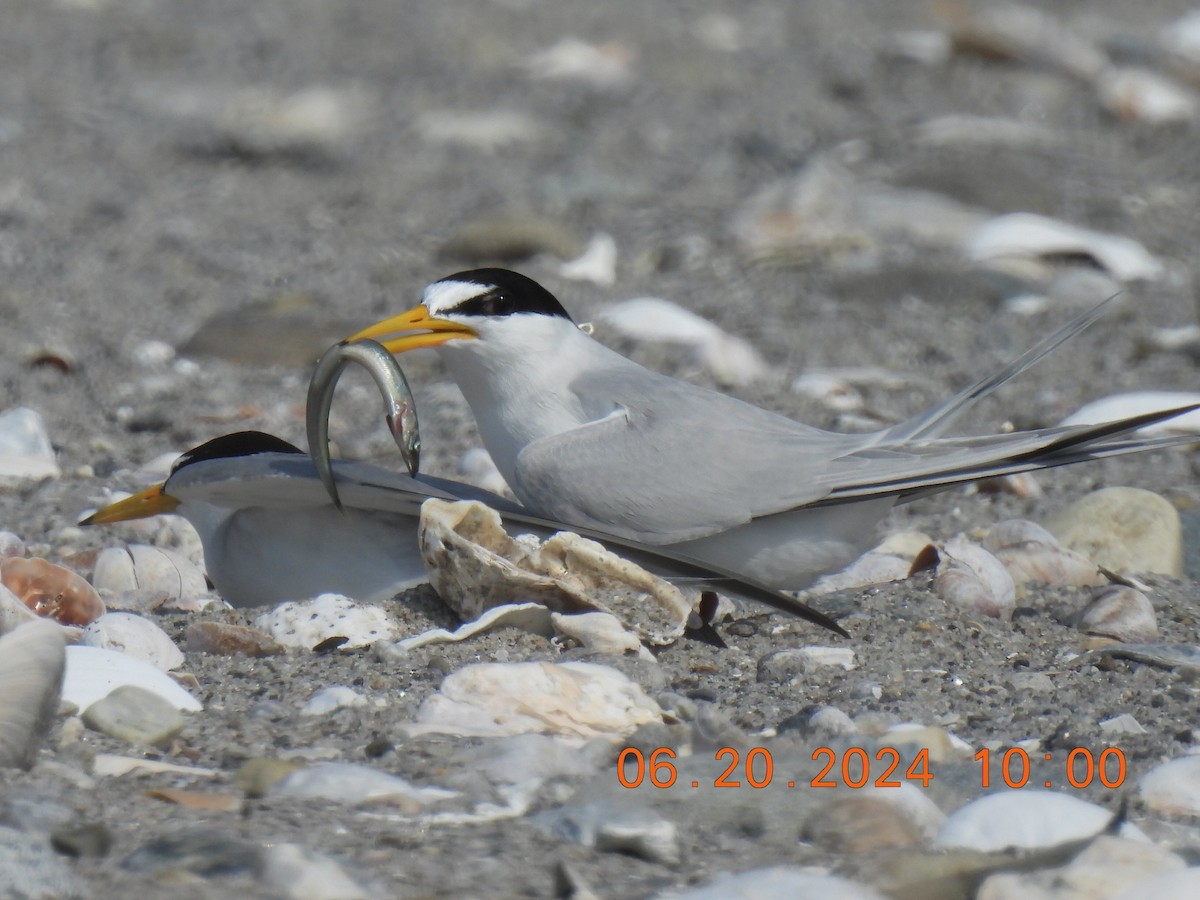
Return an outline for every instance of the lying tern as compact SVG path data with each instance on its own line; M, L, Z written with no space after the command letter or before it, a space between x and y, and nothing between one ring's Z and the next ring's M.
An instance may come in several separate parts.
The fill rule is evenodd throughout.
M684 554L782 590L802 589L817 575L848 563L870 542L875 524L896 501L982 478L1045 468L1184 442L1189 438L1138 438L1135 429L1196 408L1161 411L1104 424L971 437L941 437L946 427L974 402L1029 367L1098 318L1108 303L1101 304L1046 338L1009 365L912 420L869 434L840 434L811 427L728 396L647 369L599 343L578 328L554 295L525 275L491 267L458 273L427 285L418 307L369 327L348 340L378 339L393 353L434 346L471 407L487 450L517 497L534 513ZM316 447L318 468L329 464Z
M80 524L105 524L169 513L179 513L195 527L201 539L208 576L224 598L237 606L258 606L332 591L368 601L385 598L427 579L417 540L420 506L427 499L478 500L497 510L506 526L545 537L568 528L564 523L533 515L507 499L460 482L417 474L401 475L363 463L328 462L327 422L333 390L346 361L366 367L383 392L389 427L414 471L419 438L412 396L396 360L379 345L367 341L333 347L317 364L310 389L310 445L323 448L326 464L321 473L302 451L281 439L259 432L241 432L216 438L180 456L166 481L97 511ZM758 600L845 635L836 623L797 600L747 578L688 557L672 548L656 548L597 529L570 528L660 575Z

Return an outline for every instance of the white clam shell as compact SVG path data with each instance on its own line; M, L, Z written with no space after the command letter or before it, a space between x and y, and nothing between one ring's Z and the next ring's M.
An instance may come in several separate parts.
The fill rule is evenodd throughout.
M1200 404L1200 393L1179 391L1135 391L1112 395L1084 405L1060 422L1059 426L1072 426L1098 424L1123 419L1157 411L1183 407L1194 404ZM1162 434L1194 434L1200 431L1200 409L1140 428L1136 433L1147 436Z
M975 230L966 243L965 252L973 260L980 261L1005 257L1039 257L1079 254L1086 255L1121 281L1156 280L1162 276L1165 266L1134 239L1091 231L1061 221L1030 213L1010 213L990 220Z
M1153 606L1146 594L1134 588L1118 584L1114 584L1100 590L1080 613L1077 620L1077 628L1090 634L1108 637L1131 643L1149 643L1158 639L1159 631Z
M988 616L1006 619L1016 607L1016 592L1015 583L1002 562L981 546L957 537L938 548L941 558L934 580L934 590L946 601Z
M152 665L117 651L85 646L70 646L66 652L66 671L62 691L62 698L83 710L119 686L134 685L157 694L183 711L200 711L203 705L168 675Z
M1097 80L1096 87L1099 100L1106 110L1118 118L1155 124L1190 121L1200 109L1196 94L1187 88L1153 71L1135 68L1120 68L1107 70Z
M1110 810L1072 795L1034 788L989 794L972 801L949 816L939 831L934 845L945 847L965 847L987 852L1016 848L1041 848L1094 836L1107 827L1114 816ZM1123 824L1119 833L1126 837L1145 837L1134 825Z
M108 612L86 627L80 644L117 651L146 662L165 672L183 665L185 657L169 636L154 622L144 617L126 612Z
M608 308L597 317L619 333L636 340L681 344L690 348L694 361L710 372L723 384L743 385L766 378L770 373L770 367L754 347L742 338L729 334L710 321L668 300L652 297L642 297L624 301Z
M93 586L118 593L138 590L163 594L172 600L191 600L208 592L207 583L200 568L184 555L173 550L135 543L127 548L107 548L97 558L93 575Z
M36 760L38 750L53 721L58 707L65 665L64 640L61 628L50 620L39 619L22 625L0 639L0 691L5 699L0 704L0 768L13 767L30 768Z
M17 481L56 478L61 474L51 442L42 417L37 411L23 407L16 407L0 413L0 479Z
M1040 525L1024 520L1015 519L1001 522L991 528L981 545L1003 563L1017 586L1022 587L1029 584L1041 584L1064 587L1103 586L1108 583L1096 564L1078 552L1063 547L1051 533Z

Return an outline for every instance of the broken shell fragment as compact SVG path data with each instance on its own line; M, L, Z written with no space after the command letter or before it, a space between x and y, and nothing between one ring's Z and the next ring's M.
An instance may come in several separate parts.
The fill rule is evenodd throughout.
M610 612L645 640L657 644L667 644L682 635L691 606L678 588L608 551L602 545L569 532L558 533L543 543L513 539L504 530L497 512L476 501L448 502L432 499L423 503L418 539L431 584L446 603L464 619L476 619L484 610L507 603L538 602L558 612Z
M934 588L940 597L948 602L991 617L1004 618L1010 616L1016 605L1016 592L1014 582L1003 563L982 547L961 538L956 538L939 547L940 560L934 581Z
M932 538L920 532L906 531L891 535L878 546L864 554L842 571L822 576L801 596L809 597L845 590L904 580L912 574L914 561L924 548L932 544Z
M54 619L62 624L85 626L104 614L105 607L98 593L83 577L69 569L40 558L9 558L0 563L0 581L28 607L39 615Z
M1158 639L1159 631L1153 606L1147 596L1137 589L1114 583L1096 592L1091 601L1079 614L1076 620L1077 627L1087 633L1132 643L1149 643Z
M1162 277L1165 266L1140 243L1124 236L1105 234L1078 227L1066 222L1030 213L1008 213L989 220L977 228L966 241L965 252L972 261L980 262L1015 258L1034 259L1072 255L1088 258L1120 281L1156 280Z
M1098 587L1108 583L1096 564L1080 553L1063 547L1053 535L1043 527L1027 520L1014 519L1001 522L991 528L981 545L1003 563L1018 589L1030 583L1062 587Z

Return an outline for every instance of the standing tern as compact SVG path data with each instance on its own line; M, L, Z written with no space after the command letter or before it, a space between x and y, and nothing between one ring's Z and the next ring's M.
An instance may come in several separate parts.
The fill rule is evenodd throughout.
M1046 338L1009 365L912 420L866 435L823 431L730 397L647 369L599 343L578 327L552 293L526 276L499 268L459 272L428 285L417 307L368 328L347 340L378 339L393 353L434 346L473 410L483 441L516 496L532 512L577 526L596 528L659 548L666 547L781 590L802 589L817 575L848 563L871 541L874 524L899 500L982 478L1045 468L1184 442L1186 438L1139 438L1135 429L1195 408L1161 411L1105 424L972 437L941 437L945 429L971 404L1030 366L1100 317L1106 302Z

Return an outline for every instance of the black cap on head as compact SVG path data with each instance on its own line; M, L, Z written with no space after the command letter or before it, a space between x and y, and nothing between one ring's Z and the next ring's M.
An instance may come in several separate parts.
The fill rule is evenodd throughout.
M500 317L522 313L537 314L560 317L572 322L571 317L553 294L532 279L513 271L500 268L484 268L460 272L443 278L439 282L458 282L473 283L489 289L455 307L454 312L469 315Z
M172 475L186 465L202 461L250 456L262 453L294 453L303 455L303 451L278 437L260 431L242 431L215 438L186 452L178 458L171 468Z

